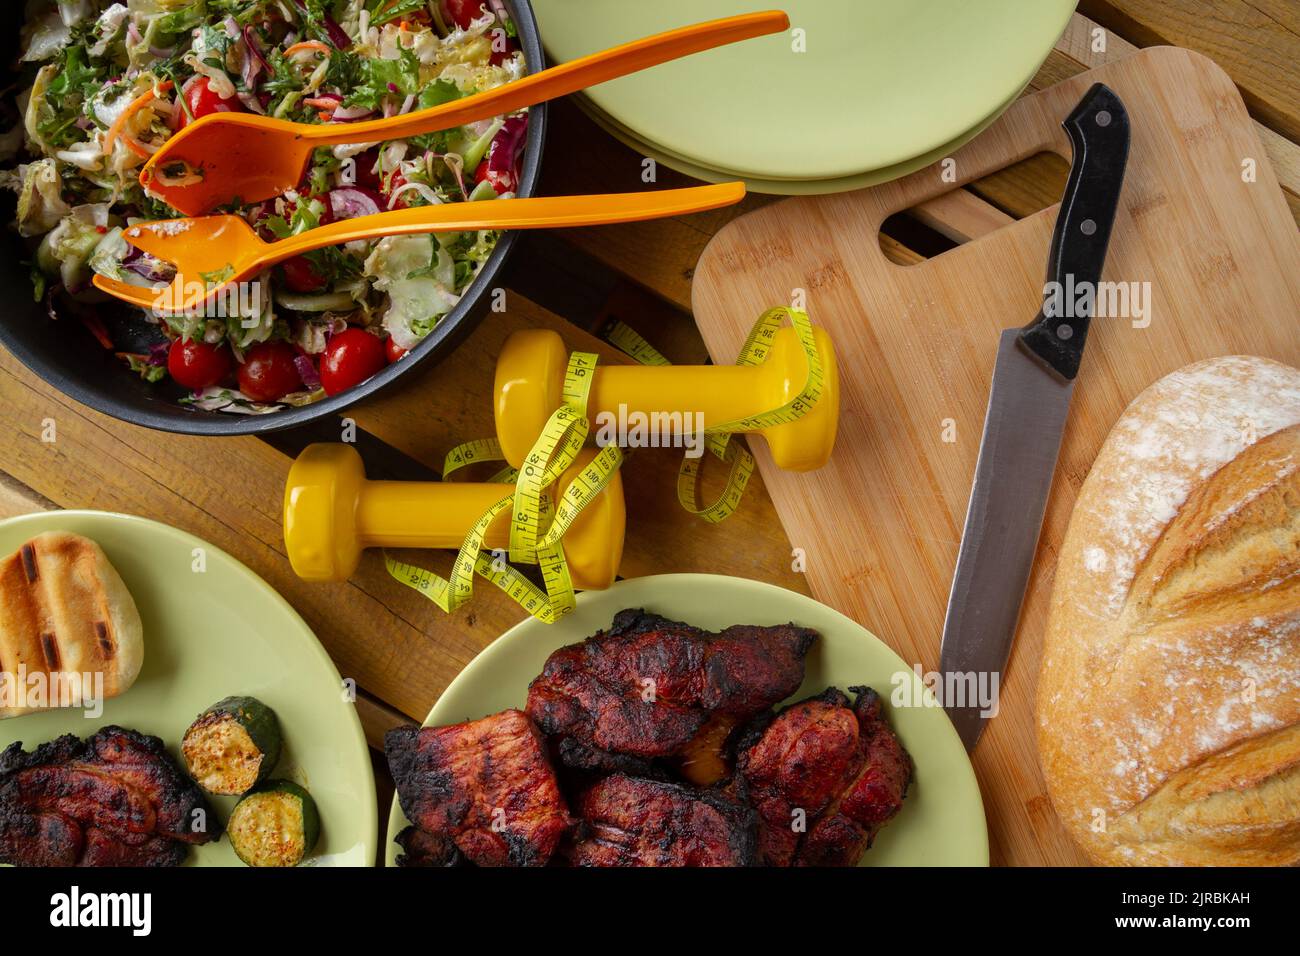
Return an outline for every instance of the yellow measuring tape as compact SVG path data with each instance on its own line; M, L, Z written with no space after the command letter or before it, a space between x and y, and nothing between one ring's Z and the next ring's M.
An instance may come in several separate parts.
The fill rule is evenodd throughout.
M736 361L736 365L757 366L766 361L777 331L788 316L808 360L808 376L799 394L784 406L752 417L721 423L705 429L707 450L730 468L724 487L717 499L707 506L700 507L698 488L703 458L684 457L677 480L677 497L684 509L710 523L716 523L726 519L738 508L745 488L755 469L755 463L750 451L731 439L736 431L755 431L791 422L805 415L821 396L824 389L824 372L808 316L805 312L778 306L764 313L749 333ZM620 321L614 320L604 330L605 338L640 363L647 365L672 364L635 331Z
M594 353L573 352L566 367L562 405L551 414L538 439L517 470L506 466L489 480L515 485L482 515L463 541L448 579L385 555L386 569L398 581L418 591L449 614L471 598L475 573L491 582L534 617L552 624L575 607L575 593L563 553L562 538L585 507L597 497L621 466L625 456L618 446L605 446L573 478L553 507L548 490L574 464L591 431L587 405L598 358ZM698 507L698 484L701 459L685 458L679 471L677 494L682 507L707 521L720 522L736 510L755 465L751 453L731 440L733 431L763 429L801 418L822 395L824 374L806 313L779 307L765 312L748 335L736 365L760 365L768 356L774 335L788 316L808 359L809 375L798 397L780 408L748 418L722 423L706 428L706 448L730 468L724 491L714 503ZM499 556L482 554L487 529L507 508L511 509L509 561L538 565L545 587L544 591ZM444 461L443 478L477 463L506 460L496 439L478 439L452 448ZM635 331L617 320L606 329L606 339L644 365L671 364Z
M562 537L583 509L598 496L617 471L622 461L621 450L613 446L602 449L572 480L554 508L547 490L571 467L585 443L589 428L586 404L597 356L576 351L570 358L566 372L562 406L553 413L519 470L507 467L489 480L516 484L482 515L461 545L449 579L384 554L387 569L394 578L419 592L449 614L471 598L474 573L496 585L531 615L551 624L573 609L576 597L563 552ZM483 555L484 538L490 525L506 509L512 509L509 560L539 566L543 579L544 591L498 555ZM444 461L443 480L460 470L482 462L505 461L497 439L479 439L452 448Z

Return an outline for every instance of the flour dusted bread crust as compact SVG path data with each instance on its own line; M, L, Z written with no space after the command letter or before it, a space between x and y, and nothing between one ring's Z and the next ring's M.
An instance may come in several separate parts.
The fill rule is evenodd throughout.
M0 562L0 674L8 674L7 686L0 682L0 720L39 710L44 706L30 706L32 699L27 689L33 676L58 679L44 681L43 705L60 704L49 696L63 687L71 698L61 701L74 706L82 704L83 675L103 674L102 696L109 699L126 691L137 678L143 659L142 625L135 603L116 570L96 542L71 533L51 532L37 536ZM23 687L21 699L14 694L17 686Z
M1108 437L1080 493L1058 561L1038 696L1039 750L1051 797L1065 825L1094 860L1111 865L1279 865L1300 863L1300 371L1263 358L1227 357L1194 364L1157 381L1131 404Z

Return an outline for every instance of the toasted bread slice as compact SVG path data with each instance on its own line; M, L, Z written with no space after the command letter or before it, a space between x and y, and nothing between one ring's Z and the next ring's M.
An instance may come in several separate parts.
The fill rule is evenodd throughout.
M142 625L135 603L122 580L97 543L80 535L49 531L30 540L0 563L0 719L60 706L83 706L88 696L116 697L130 688L139 673L143 659ZM43 683L43 694L32 688Z

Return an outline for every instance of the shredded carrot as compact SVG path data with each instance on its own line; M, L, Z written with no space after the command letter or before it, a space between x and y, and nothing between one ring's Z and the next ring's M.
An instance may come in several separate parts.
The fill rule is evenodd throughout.
M324 57L329 57L334 51L327 45L319 41L311 40L296 42L285 50L285 56L292 56L296 53L305 50L315 50L321 53Z
M321 111L318 113L318 117L321 121L326 122L332 120L333 114L329 112Z
M155 88L148 90L132 101L110 127L105 139L104 150L105 154L111 154L118 137L123 135L127 123L134 115L154 101L159 95L170 91L174 84L170 81L166 81ZM130 148L139 155L149 156L150 152L129 137L125 137Z
M142 143L137 139L128 133L123 133L120 138L125 142L129 149L137 155L143 158L148 158L154 155L158 151L157 147Z

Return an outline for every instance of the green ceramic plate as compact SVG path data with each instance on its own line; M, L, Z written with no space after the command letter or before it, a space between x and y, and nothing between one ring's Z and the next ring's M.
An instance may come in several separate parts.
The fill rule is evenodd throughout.
M832 194L866 188L908 175L950 155L993 123L1007 106L1020 96L1019 92L1002 105L983 122L954 141L936 150L900 164L847 177L822 180L770 180L747 177L735 171L708 169L640 141L636 136L604 114L586 96L574 98L578 105L598 126L632 150L682 174L707 182L718 183L742 180L749 191L766 194L791 196Z
M833 180L900 164L944 147L976 127L1029 82L1070 19L1076 0L790 0L778 5L805 34L806 52L794 52L792 35L783 34L753 39L696 55L591 88L587 94L599 109L644 142L705 169L727 169L758 180ZM634 4L623 0L533 0L549 56L560 62L644 35L708 19L761 9L751 0L667 0Z
M673 574L620 581L607 591L580 593L575 612L554 626L530 619L514 627L477 656L448 687L425 721L425 726L452 724L525 704L527 687L554 649L581 640L608 625L617 611L634 606L712 630L738 623L777 624L792 622L817 629L822 636L808 657L806 680L793 700L817 694L828 686L871 685L888 700L897 674L919 695L925 693L919 678L893 651L849 618L805 596L775 586L745 579L701 574ZM879 835L862 865L988 865L987 831L979 789L964 748L941 708L931 707L890 707L890 720L915 761L916 775L902 811ZM388 864L394 865L398 847L391 840L408 822L394 799L388 829Z
M377 827L375 787L369 754L354 706L344 700L340 675L309 628L288 603L242 563L192 535L144 518L99 512L65 511L28 515L0 522L0 554L10 554L33 535L52 530L75 532L98 541L132 593L143 621L145 652L143 670L129 692L105 702L101 717L88 718L79 710L57 710L0 721L0 749L21 740L28 749L68 732L84 737L111 723L161 737L178 759L180 738L194 717L207 706L231 694L253 694L275 710L283 727L286 749L276 773L308 788L319 805L322 822L322 841L304 866L371 866L375 858ZM242 866L225 837L190 852L189 865ZM237 798L212 797L217 812L225 821ZM194 573L195 549L203 549L207 570Z

